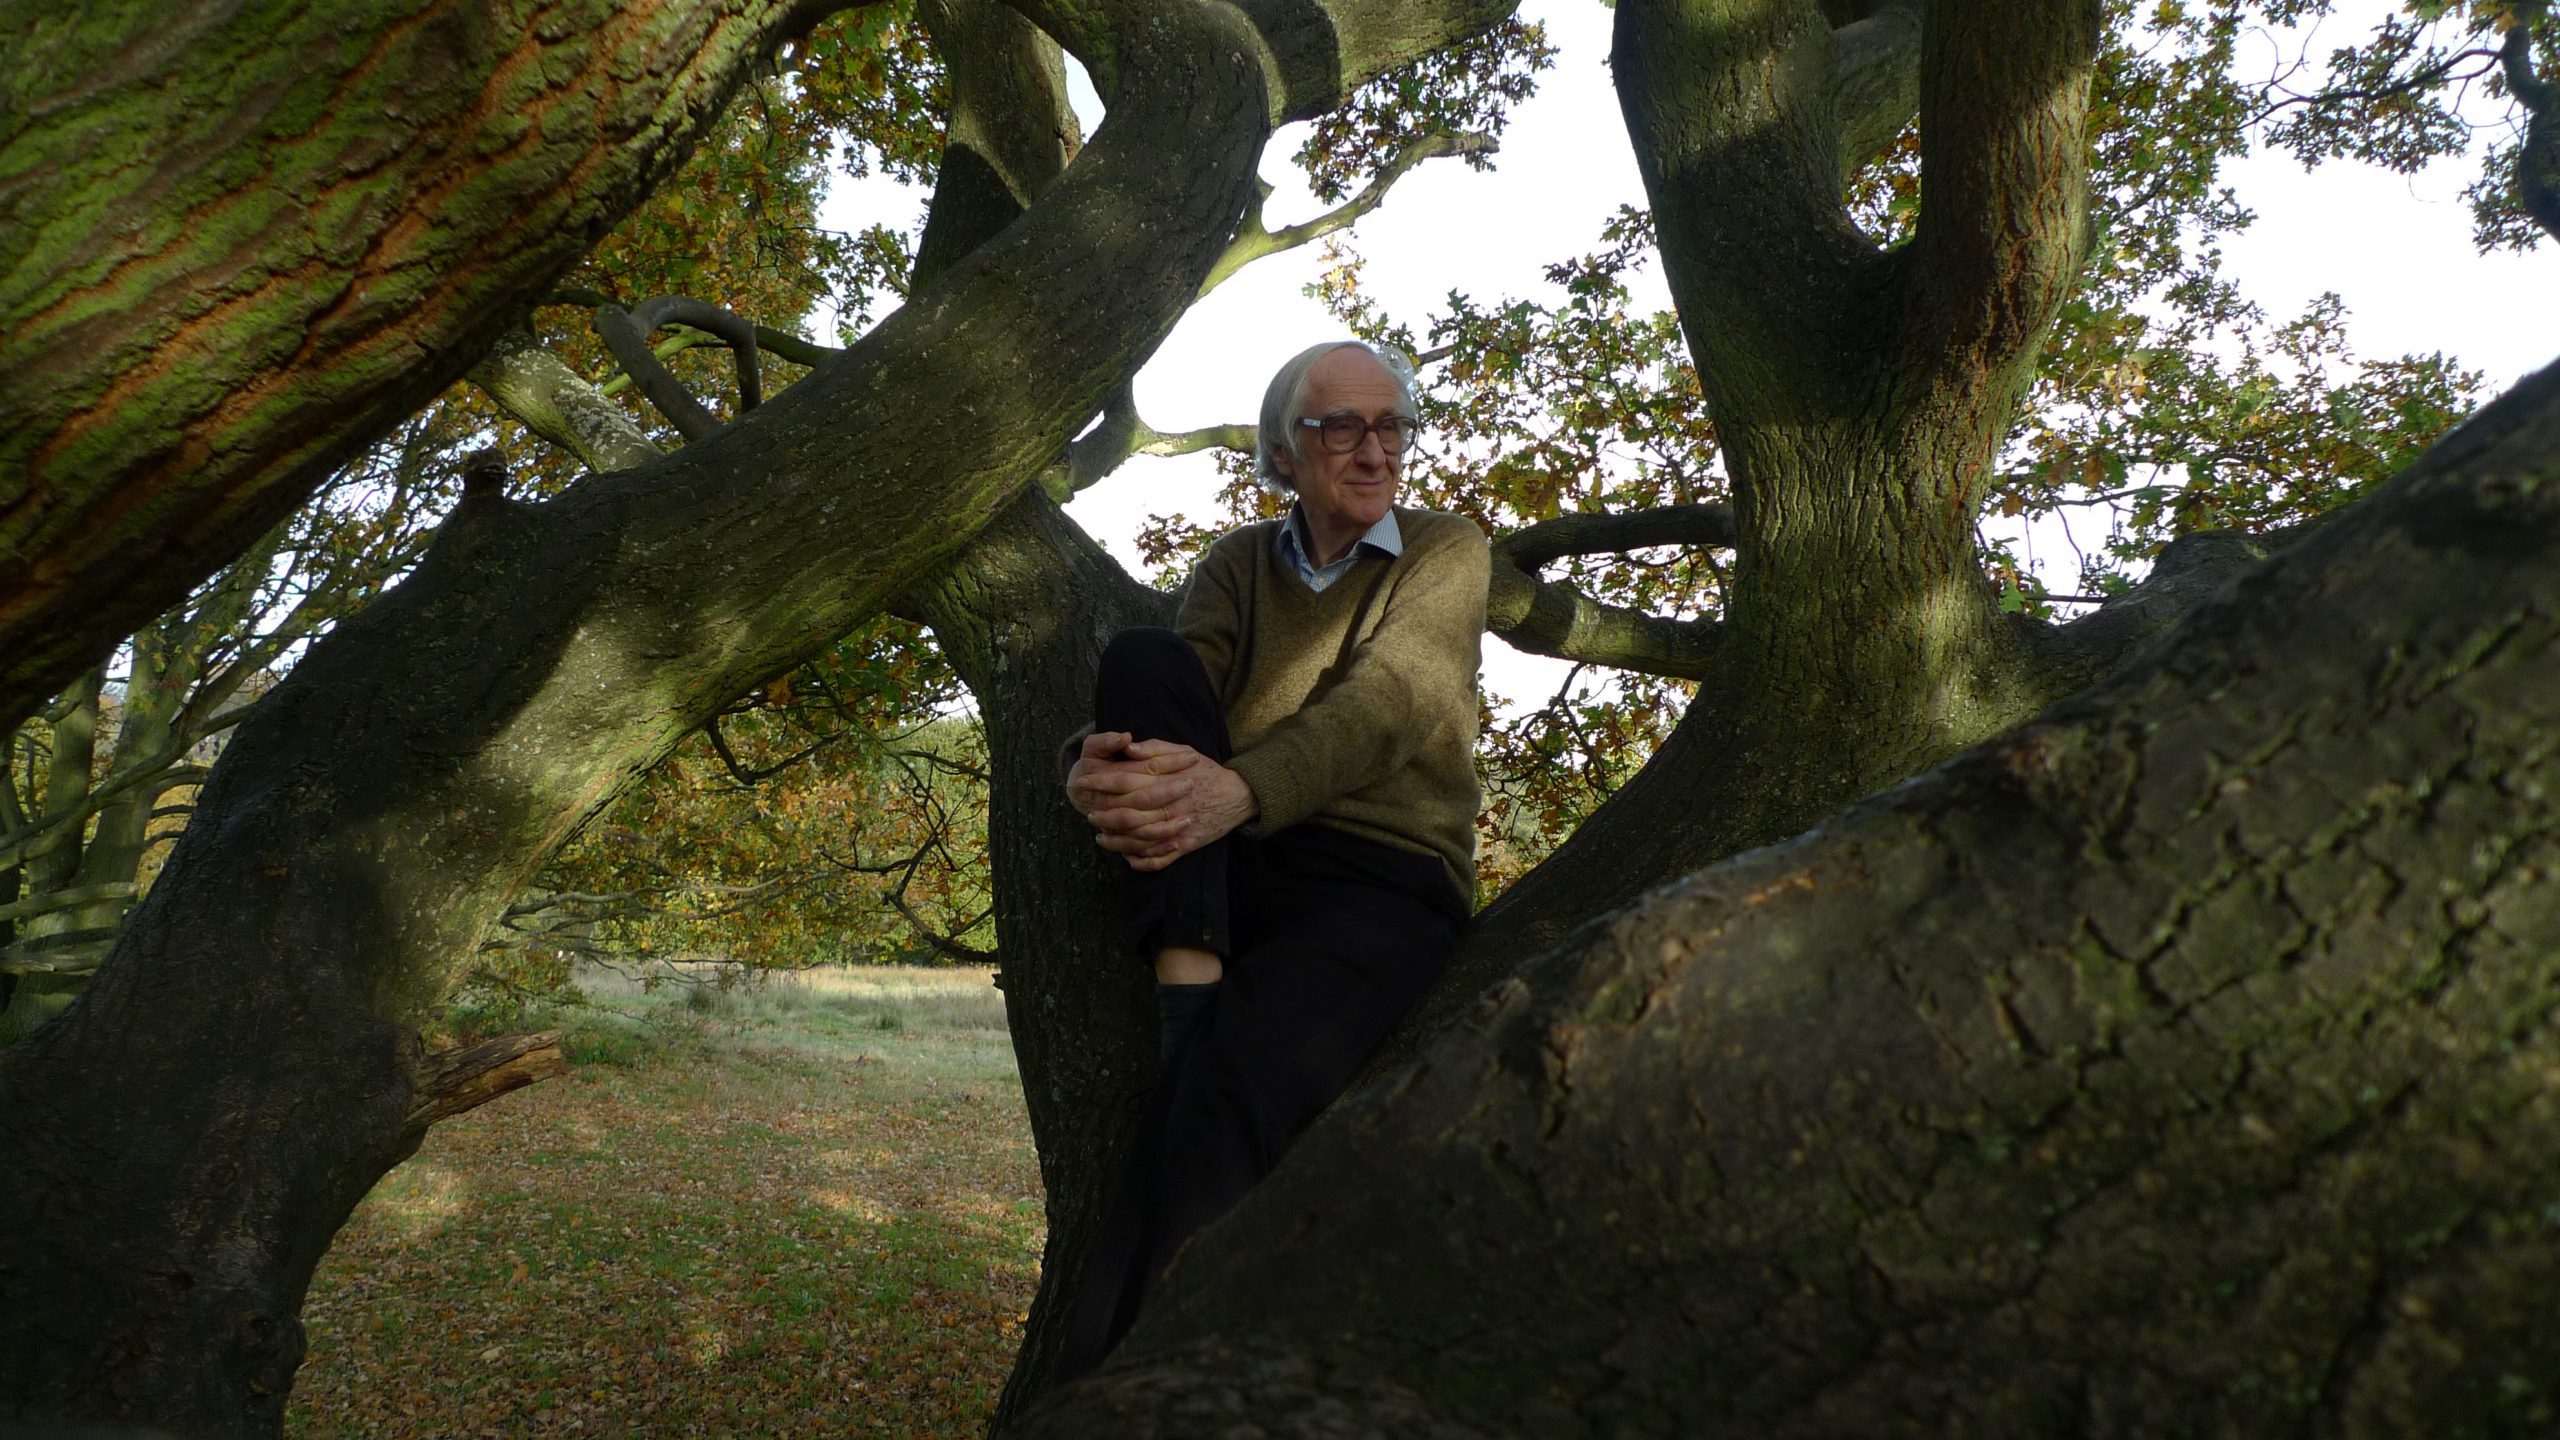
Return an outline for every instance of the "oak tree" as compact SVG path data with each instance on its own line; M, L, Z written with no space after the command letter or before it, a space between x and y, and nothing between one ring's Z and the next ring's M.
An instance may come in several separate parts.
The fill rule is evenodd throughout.
M2530 381L2372 497L2295 538L2185 537L2119 597L2065 626L2003 602L1974 520L2018 475L2021 410L2092 271L2091 97L2108 27L2095 4L1621 3L1615 71L1727 500L1664 513L1553 514L1509 537L1488 615L1524 644L1633 659L1674 644L1700 689L1649 763L1495 905L1396 1059L1235 1215L1199 1238L1114 1366L1038 1408L1052 1341L1035 1322L1007 1413L1031 1433L1186 1433L1245 1414L1273 1433L2006 1431L2391 1426L2420 1412L2513 1431L2551 1405L2533 1298L2550 1265L2534 1156L2548 1150L2545 829L2552 381ZM766 403L717 414L645 354L657 319L689 317L750 355L760 337L704 307L643 304L615 353L658 388L681 448L603 416L502 335L673 156L658 148L813 12L699 5L463 25L351 10L328 17L337 62L170 105L198 163L46 192L164 222L5 312L155 341L236 325L248 337L162 396L181 346L119 385L65 363L12 411L44 418L22 495L89 494L220 550L318 465L485 357L484 390L593 468L548 500L470 487L414 574L323 638L239 728L164 872L74 1006L0 1056L0 1195L21 1220L0 1249L0 1405L28 1417L144 1420L196 1434L272 1434L298 1352L300 1289L346 1210L433 1123L550 1064L530 1043L428 1053L413 1024L564 835L731 702L885 611L926 623L985 716L998 943L1052 1215L1043 1315L1073 1274L1144 1061L1141 979L1111 956L1108 876L1058 801L1051 761L1109 630L1168 610L1067 521L1054 499L1151 443L1127 379L1202 286L1269 245L1252 168L1265 137L1500 21L1500 6L993 6L950 0L923 13L949 72L947 148L907 303ZM40 103L7 112L29 155L247 43L220 22L47 34ZM26 705L174 595L74 626L34 601L73 586L86 511L63 504L59 550L28 543ZM1557 558L1664 544L1731 552L1689 615L1645 616L1538 573ZM366 246L201 222L262 163L280 179L239 214L326 214ZM1915 189L1862 228L1855 181L1916 119ZM217 239L244 257L234 305L172 280L114 295ZM2543 135L2538 9L2464 12L2527 37L2509 86ZM1079 145L1052 40L1085 63L1110 119ZM427 144L399 127L414 50L440 66ZM345 207L260 146L388 197ZM1424 131L1367 160L1372 179L1451 134ZM595 101L651 87L659 130ZM317 310L248 306L334 278ZM580 95L583 112L529 105L524 87ZM1842 805L1940 767L1774 850Z

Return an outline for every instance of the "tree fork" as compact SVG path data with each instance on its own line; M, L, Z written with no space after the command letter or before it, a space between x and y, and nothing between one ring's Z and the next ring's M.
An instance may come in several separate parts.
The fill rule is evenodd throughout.
M1121 627L1170 620L1168 599L1134 582L1039 487L1026 492L944 569L915 587L897 608L928 627L979 705L989 762L989 856L1002 990L1043 1185L1046 1232L1040 1282L996 1418L999 1426L1045 1391L1077 1280L1126 1144L1129 1104L1151 1074L1146 978L1119 947L1118 880L1063 801L1056 772L1057 741L1085 723L1101 642ZM1050 188L1081 142L1056 43L990 0L932 0L921 14L949 71L953 147L929 212L912 282L920 286L999 234ZM1070 445L1060 470L1073 471L1095 437Z
M990 858L1006 1010L1042 1172L1049 1229L1039 1288L999 1413L998 1428L1046 1390L1077 1279L1117 1171L1135 1101L1153 1078L1151 976L1124 947L1117 860L1101 852L1060 791L1059 742L1090 719L1090 696L1102 644L1120 628L1172 622L1172 598L1135 582L1044 495L1033 491L989 527L961 560L912 595L901 609L927 624L980 705L990 760Z
M1887 4L1838 32L1811 0L1627 0L1618 9L1614 59L1621 101L1655 213L1667 275L1733 476L1736 556L1710 677L1664 747L1567 844L1488 911L1453 974L1479 989L1583 916L1747 847L1775 842L2059 698L2090 666L2060 664L2039 628L1999 613L1974 551L1971 520L2040 341L2076 273L2086 189L2082 111L2094 56L2096 14L2076 0L2054 0L2028 11L1933 0L1914 34L1913 7ZM1841 200L1843 139L1900 103L1874 77L1915 62L1924 133L1929 212L1913 245L1886 256L1852 225ZM1997 42L1962 39L1994 23L2011 26ZM1444 1019L1458 1000L1445 988L1427 1012Z

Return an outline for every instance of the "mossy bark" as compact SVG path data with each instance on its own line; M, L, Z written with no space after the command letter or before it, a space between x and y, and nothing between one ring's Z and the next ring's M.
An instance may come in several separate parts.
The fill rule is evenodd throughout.
M439 390L678 164L752 65L832 6L817 0L582 0L569 4L260 0L237 6L129 1L53 9L13 38L9 98L0 101L0 187L19 221L0 235L0 716L23 715L282 519L342 460Z
M1116 631L1134 625L1171 623L1172 598L1135 583L1045 496L1034 491L987 529L961 560L917 592L911 611L928 623L979 702L992 768L989 828L1002 987L1044 1183L1048 1226L1041 1285L1002 1407L1007 1419L1045 1390L1066 1311L1154 1066L1152 977L1127 950L1116 861L1094 846L1091 830L1064 800L1059 759L1062 738L1090 722L1092 684L1101 646Z
M1060 1328L1122 1155L1133 1102L1151 1078L1149 979L1121 944L1118 877L1060 791L1059 740L1090 721L1090 697L1101 644L1120 628L1170 621L1171 599L1136 583L1039 489L1026 492L946 567L913 589L898 608L928 625L980 707L990 765L990 857L1002 987L1044 1185L1047 1226L1041 1281L998 1415L1000 1425L1046 1390ZM1081 144L1055 43L991 0L933 0L919 12L948 68L951 99L946 153L913 278L922 285L1003 232L1050 188Z

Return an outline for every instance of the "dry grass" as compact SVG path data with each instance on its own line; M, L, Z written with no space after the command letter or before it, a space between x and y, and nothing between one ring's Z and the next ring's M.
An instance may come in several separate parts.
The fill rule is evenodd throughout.
M1040 1229L1039 1183L997 994L982 970L823 973L718 988L595 979L595 1007L572 1013L573 1073L441 1127L361 1205L316 1276L306 1311L312 1353L297 1384L286 1431L291 1437L819 1435L980 1436L993 1409L1035 1283Z

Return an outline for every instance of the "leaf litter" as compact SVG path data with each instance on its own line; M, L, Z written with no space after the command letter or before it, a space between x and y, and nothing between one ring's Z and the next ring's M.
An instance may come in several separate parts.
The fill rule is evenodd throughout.
M883 1023L891 997L874 990L704 1017L643 995L587 1023L630 1020L663 1033L619 1064L593 1063L441 1126L361 1204L316 1273L304 1311L310 1351L296 1382L285 1433L294 1440L408 1436L984 1435L1036 1285L1042 1229L1038 1171L1000 1010L983 969L931 972L928 989L980 994L907 1007L921 1022Z

